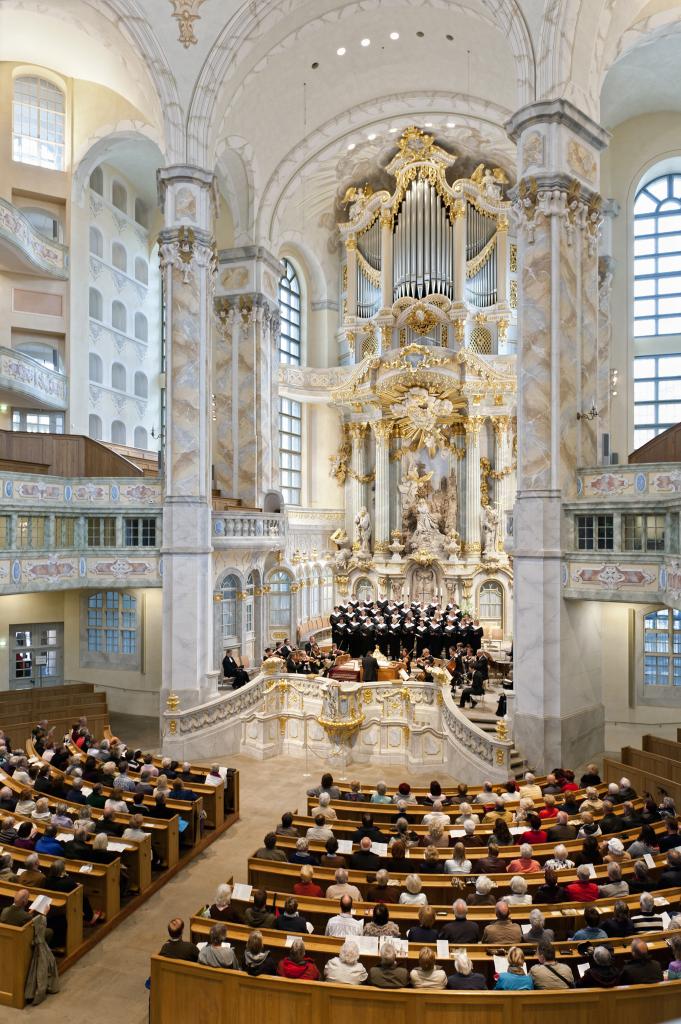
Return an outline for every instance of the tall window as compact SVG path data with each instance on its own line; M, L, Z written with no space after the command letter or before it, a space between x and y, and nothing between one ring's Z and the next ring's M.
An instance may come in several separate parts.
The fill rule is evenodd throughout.
M123 445L127 445L127 432L125 424L119 420L114 420L111 425L111 442L114 444Z
M239 606L238 608L239 578L235 575L227 575L224 580L221 589L222 630L223 646L227 648L240 645Z
M285 502L289 504L301 504L302 480L302 410L301 403L282 397L280 399L279 418L280 483Z
M13 100L13 160L56 170L64 170L65 106L64 93L53 83L37 76L21 76L14 79Z
M493 624L500 627L502 625L503 595L501 586L498 582L492 581L487 581L480 587L479 598L479 616L482 623Z
M575 517L576 545L578 550L613 550L614 542L614 521L612 515L578 515Z
M101 167L97 167L92 172L90 176L90 188L102 197L103 195L104 188L103 177L103 172Z
M634 205L634 333L636 338L681 333L681 174L670 173L654 179L638 191Z
M285 571L278 571L271 575L269 581L270 590L269 601L269 616L270 626L290 629L291 619L291 578Z
M101 293L96 289L90 286L89 291L89 316L97 320L102 321L103 319L103 301Z
M284 272L279 285L280 335L279 346L279 357L281 363L300 365L301 361L301 304L299 280L293 267L289 261L284 259Z
M676 609L661 609L644 616L644 685L668 685L681 686L681 611Z
M134 596L116 591L92 593L88 598L87 607L87 642L88 652L135 654L137 650L137 601Z
M333 607L334 590L333 573L329 568L325 568L322 574L322 612L327 613L331 611Z
M103 365L101 357L96 353L89 353L89 380L96 383L103 383Z
M255 593L255 576L252 571L247 577L245 594L244 609L244 622L245 632L248 638L252 640L255 629L254 607Z
M637 448L681 420L681 353L669 355L643 356L634 359L634 446Z
M14 409L12 413L12 430L36 433L51 433L64 434L64 413L49 413L38 410L20 409Z

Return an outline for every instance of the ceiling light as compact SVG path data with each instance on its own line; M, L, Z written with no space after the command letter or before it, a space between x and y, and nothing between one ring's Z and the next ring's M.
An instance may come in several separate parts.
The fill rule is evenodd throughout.
M338 56L344 56L346 52L346 48L344 47L339 47L336 52Z
M394 41L399 39L399 32L395 31L390 33L390 39Z
M398 130L398 128L394 127L393 127L389 129L389 133L396 133Z
M449 128L453 128L456 126L455 122L447 122L447 127Z
M367 136L367 137L369 141L371 141L375 140L376 136L376 133L372 133Z
M353 151L356 145L355 143L350 143L347 147L348 151Z
M432 122L424 122L424 126L429 128L432 127Z
M368 37L366 37L361 40L361 44L364 48L369 46L371 41Z

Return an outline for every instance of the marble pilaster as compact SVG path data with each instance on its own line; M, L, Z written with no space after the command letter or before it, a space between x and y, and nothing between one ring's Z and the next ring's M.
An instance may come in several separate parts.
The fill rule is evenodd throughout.
M465 512L462 535L462 553L466 555L479 556L481 549L481 482L480 451L480 431L484 421L483 417L473 416L467 419L464 424L465 431L466 453L464 461L465 487Z
M368 424L364 422L349 423L348 432L352 443L349 492L350 490L348 536L352 538L354 534L354 521L360 509L367 504L366 491L366 478L367 474L366 461L366 439L368 431Z
M515 484L513 468L513 426L511 417L507 416L492 417L492 424L495 442L494 447L494 470L499 475L495 480L494 503L498 508L503 520L504 513L512 509L515 495Z
M215 691L211 565L211 405L212 381L211 323L215 259L213 228L215 213L214 174L195 167L173 166L157 172L165 225L158 239L167 318L166 378L167 404L163 530L163 592L162 703L172 691L184 706L197 704L211 697Z
M374 520L374 552L383 559L389 557L390 527L389 512L390 492L389 485L390 463L389 459L390 451L390 438L393 424L389 421L381 420L372 422L371 426L375 441L375 497Z
M517 492L514 520L514 677L516 684L515 740L522 750L533 751L533 763L540 770L558 763L576 763L596 757L603 748L603 712L599 679L590 666L601 663L595 651L591 658L587 638L593 630L587 607L569 606L562 596L561 567L562 500L576 494L576 466L596 462L596 417L584 416L596 402L598 335L597 246L600 217L599 154L607 142L608 134L567 100L538 101L516 113L505 127L518 146L518 180L515 209L518 223L519 311Z

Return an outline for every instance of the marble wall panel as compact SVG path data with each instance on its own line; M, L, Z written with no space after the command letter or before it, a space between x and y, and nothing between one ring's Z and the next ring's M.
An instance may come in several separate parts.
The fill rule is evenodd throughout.
M171 375L171 402L168 428L170 435L170 471L168 475L168 493L177 496L197 496L202 493L201 438L202 399L201 372L202 362L200 293L192 274L186 281L182 269L172 267L172 287L173 305L171 323L170 371Z
M579 461L581 465L595 465L599 462L598 435L600 430L604 429L602 419L607 424L608 413L607 398L609 387L608 372L608 345L605 353L606 363L604 371L600 366L598 335L599 330L598 273L596 249L588 244L588 239L583 239L581 262L581 410L588 411L594 405L599 414L596 420L580 420L580 446ZM606 397L605 406L601 405L604 390ZM574 489L574 473L570 490Z
M519 490L550 487L551 471L551 273L551 250L547 220L536 230L534 244L528 244L526 237L522 236L519 255L521 271L520 288L519 328L522 339L518 361L518 485Z
M577 464L577 437L578 379L579 367L581 282L579 271L579 238L575 231L557 221L554 228L560 231L558 278L560 321L560 350L552 373L559 375L558 386L559 397L557 466L556 479L563 492L574 490Z

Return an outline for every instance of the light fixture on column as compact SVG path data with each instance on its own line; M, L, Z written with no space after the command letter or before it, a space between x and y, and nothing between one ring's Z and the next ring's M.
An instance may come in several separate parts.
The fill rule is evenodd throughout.
M592 405L588 412L584 413L578 411L576 415L578 420L584 420L591 421L598 417L599 414L594 402L592 402Z
M617 397L618 393L618 369L611 369L610 374L610 391L611 397Z

